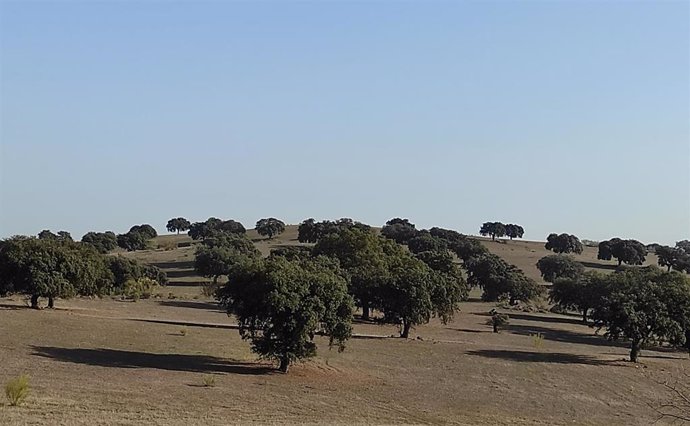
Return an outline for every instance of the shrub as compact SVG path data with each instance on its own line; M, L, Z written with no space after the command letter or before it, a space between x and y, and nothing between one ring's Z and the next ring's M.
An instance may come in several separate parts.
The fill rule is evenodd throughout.
M8 400L11 406L18 406L25 400L29 393L29 379L27 375L22 375L8 382L5 387L5 393Z
M544 335L541 333L537 333L535 334L530 334L533 346L537 349L540 349L543 345L544 339Z
M157 282L149 278L144 277L135 280L131 279L126 282L125 283L122 294L126 298L132 299L136 301L141 298L147 299L150 298L153 293L154 289L158 286Z
M498 333L500 328L504 326L509 324L509 317L507 314L503 314L498 312L494 309L490 310L491 318L487 321L487 325L492 325L494 333Z
M214 387L215 385L215 377L211 375L206 375L202 378L203 386L206 387Z

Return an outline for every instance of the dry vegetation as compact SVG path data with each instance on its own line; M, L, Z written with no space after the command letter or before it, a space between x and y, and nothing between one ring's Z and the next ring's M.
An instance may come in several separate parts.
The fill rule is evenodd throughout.
M171 286L161 289L161 297L137 302L79 299L60 301L58 310L30 311L21 297L0 299L0 384L24 373L31 378L31 395L20 408L0 404L0 424L170 424L285 423L544 424L593 424L648 425L659 417L649 403L662 399L669 390L649 377L673 377L690 364L685 353L666 350L644 350L639 366L624 361L629 350L624 346L608 342L574 317L552 314L509 312L511 322L497 335L486 325L487 313L495 304L476 302L478 294L462 306L462 312L446 326L434 321L415 330L416 339L388 338L396 333L396 327L358 323L345 352L327 351L327 342L319 338L319 355L314 359L294 366L289 375L275 373L272 366L257 360L234 328L234 321L202 294L199 284L205 280L193 274L193 246L171 250L162 249L125 254L163 267L170 276ZM490 249L538 280L536 261L547 253L542 243L517 241L503 243L485 241ZM278 245L296 244L296 227L289 227L286 233L268 242L249 232L263 253ZM578 257L588 267L606 270L616 263L596 261L596 249L588 248ZM190 240L186 236L162 236L156 241L165 244ZM537 346L534 335L544 336Z

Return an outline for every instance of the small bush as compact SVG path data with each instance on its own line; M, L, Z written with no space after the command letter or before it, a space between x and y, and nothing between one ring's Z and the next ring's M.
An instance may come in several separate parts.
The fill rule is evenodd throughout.
M29 393L29 379L27 375L22 375L8 382L5 387L5 393L8 400L11 406L18 406L25 400Z
M203 377L202 382L204 387L214 387L215 385L215 377L210 375L207 375Z
M489 313L492 317L485 323L492 326L494 333L498 333L501 327L503 327L509 324L509 317L507 314L503 314L498 312L493 308Z
M538 333L534 334L530 334L532 341L533 346L537 349L541 349L543 345L544 339L544 335L541 333Z
M122 294L125 298L132 299L136 301L141 298L146 299L150 298L154 291L158 286L157 282L149 278L144 277L135 280L131 279L126 282L123 289Z

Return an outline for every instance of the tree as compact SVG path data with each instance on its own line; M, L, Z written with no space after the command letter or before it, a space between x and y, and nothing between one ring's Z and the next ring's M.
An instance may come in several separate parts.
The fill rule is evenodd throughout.
M538 261L536 265L545 281L553 283L557 278L571 278L575 279L581 275L584 271L584 267L580 262L575 261L573 257L564 255L550 255L542 258Z
M338 345L339 352L343 350L345 342L351 335L352 325L353 301L347 290L347 283L338 270L337 263L323 257L312 260L289 261L281 256L250 262L234 271L229 281L218 293L221 304L238 319L240 336L251 341L251 349L262 357L279 361L279 370L287 374L291 363L297 360L315 356L316 346L312 337L319 331L330 337L329 345Z
M479 287L483 289L482 300L487 301L497 301L500 295L507 294L510 298L510 303L514 304L519 300L525 301L530 300L538 296L543 292L543 288L533 280L524 275L522 271L514 266L507 263L498 256L491 254L486 254L476 258L472 258L466 263L466 267L468 274L468 283L474 287Z
M610 240L600 242L598 248L598 254L597 258L601 260L610 260L615 257L619 266L623 263L630 265L641 265L644 263L647 252L646 247L638 241L630 239L628 240L623 240L619 238L614 238Z
M407 219L394 218L386 222L386 225L382 227L381 234L385 237L393 240L401 244L406 244L411 239L417 235L417 231L414 224Z
M37 309L40 296L48 298L48 307L53 309L55 297L72 297L76 295L94 295L107 293L112 287L113 277L107 267L104 256L100 254L91 246L48 238L38 239L30 238L4 240L0 252L0 293L16 292L31 295L31 307Z
M689 256L683 249L675 247L663 246L658 246L655 251L658 258L658 262L659 266L667 267L667 271L669 271L673 268L675 270L682 271L688 261L687 259Z
M282 221L275 218L267 218L261 219L256 223L256 229L260 236L268 236L268 239L272 239L276 235L278 235L285 231L285 225Z
M89 232L82 237L81 242L92 246L99 252L103 254L107 253L112 250L118 247L117 238L115 234L111 231L107 231L102 233L93 232Z
M231 274L233 269L254 258L260 257L260 253L246 236L235 234L221 233L204 240L204 244L197 248L195 255L194 269L200 275L214 279L212 283L216 284L219 277Z
M547 238L545 248L559 254L566 253L574 253L579 254L583 252L583 245L577 236L565 233L560 234L552 233Z
M413 253L419 253L427 251L442 251L447 249L447 245L446 241L438 237L434 237L427 231L420 231L417 235L409 240L407 244L409 250Z
M119 255L117 256L107 256L106 261L107 267L111 272L113 277L114 291L119 294L125 290L125 284L129 281L137 281L143 278L147 278L155 281L159 285L164 286L168 284L167 274L157 267L153 265L145 265L136 260Z
M506 234L506 226L500 222L484 222L479 230L479 235L485 236L490 235L492 240L495 241L496 237L500 238Z
M324 220L326 221L317 222L312 218L303 221L298 228L298 241L305 243L316 243L323 237L330 234L339 232L344 229L356 229L367 232L371 232L371 227L367 225L349 218L342 218L336 221Z
M388 277L389 272L387 266L383 240L372 233L357 229L344 228L338 232L330 233L322 237L314 247L313 256L323 255L338 259L341 266L345 271L349 280L349 290L358 306L362 308L362 318L368 321L371 308L376 306L380 288Z
M582 313L582 319L583 323L588 323L588 312L603 302L603 297L610 292L608 284L604 276L596 272L586 272L575 277L569 276L556 278L551 286L549 296L550 302L555 304L566 310L576 310Z
M166 229L170 232L175 232L179 235L180 231L187 231L190 227L191 223L186 218L181 217L171 219L167 222Z
M38 239L48 239L58 241L67 241L72 242L73 240L70 233L66 231L59 231L56 235L49 230L42 230L38 235Z
M600 329L605 328L607 337L612 340L626 338L631 340L630 361L637 362L640 351L646 345L659 340L684 341L688 317L678 317L674 307L674 297L690 294L690 285L687 278L677 272L663 272L655 267L631 269L609 275L605 278L609 283L611 291L593 311L594 324ZM690 311L689 305L686 312Z
M270 255L272 257L280 256L284 257L288 260L308 259L312 257L312 247L304 246L281 246L283 247L278 247L271 250Z
M508 237L512 240L514 238L522 238L524 233L524 230L522 226L514 224L508 224L506 225L505 226L505 232Z
M228 220L224 221L215 217L211 217L204 222L196 222L190 225L188 235L195 240L203 240L212 236L218 233L246 234L246 228L239 222L232 220Z
M143 250L148 247L148 240L147 236L140 232L134 231L135 232L130 231L125 234L121 234L116 237L118 246L128 251Z
M304 243L315 243L318 241L317 226L314 218L310 218L303 221L298 227L298 241Z
M140 225L136 225L130 228L129 233L138 233L144 236L148 240L154 238L158 235L156 231L151 225L147 224Z

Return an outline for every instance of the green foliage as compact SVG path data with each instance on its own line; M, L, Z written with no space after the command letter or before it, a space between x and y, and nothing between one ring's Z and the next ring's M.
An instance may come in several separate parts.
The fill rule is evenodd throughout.
M408 248L413 254L430 251L441 251L447 249L447 243L444 239L434 236L428 231L420 231L416 236L410 239L407 243Z
M584 272L584 267L581 263L576 261L573 257L564 255L551 255L541 258L536 265L545 281L553 283L557 278L576 278Z
M531 337L532 344L535 349L540 349L543 347L544 341L544 336L542 333L538 332L539 333L530 334L530 339Z
M560 234L552 233L547 237L547 241L545 244L545 248L559 254L564 253L572 253L581 254L583 251L583 245L577 236L564 233Z
M593 318L597 327L606 329L606 336L613 341L624 337L631 340L630 360L636 362L641 349L646 345L666 339L679 345L685 343L687 332L690 328L690 283L687 277L677 272L663 272L655 267L645 267L626 270L618 273L610 274L605 277L610 290L594 309Z
M128 299L138 300L143 298L144 299L149 299L159 284L156 281L147 277L143 277L138 279L130 279L125 282L122 292L122 296Z
M500 329L504 327L510 323L509 318L507 314L500 313L493 309L490 313L491 317L487 321L487 325L492 325L494 333L498 333Z
M690 273L690 255L686 251L679 247L658 246L655 251L658 258L658 265L667 267L668 272L672 269L678 271L684 271Z
M214 285L219 277L230 274L234 268L253 258L259 257L260 253L246 236L230 233L217 233L203 241L205 243L196 249L194 267L196 272L201 275L213 279Z
M598 248L599 248L597 258L601 260L610 260L615 258L620 266L623 262L629 265L641 265L644 263L647 252L646 247L638 241L634 240L623 240L618 238L614 238L610 240L600 242Z
M77 294L86 295L95 295L109 292L113 283L113 277L107 267L106 258L89 245L63 240L27 238L16 238L3 241L0 250L0 293L24 293L32 296L32 306L37 308L38 297L48 297L52 303L53 298L62 297L72 297Z
M118 247L117 236L111 231L107 231L102 233L93 232L89 232L82 237L81 242L92 246L100 253L104 254Z
M190 221L182 217L177 217L179 218L174 218L170 219L167 223L166 228L169 232L175 232L178 234L182 231L187 231L190 227L191 224Z
M317 222L312 218L303 221L298 228L298 240L303 243L316 243L323 237L330 234L339 232L344 229L357 229L362 231L371 232L371 226L355 221L349 218L342 218L336 221L327 221Z
M385 226L382 227L381 234L385 237L393 240L400 244L405 244L418 234L415 225L407 219L398 218L394 218L386 222Z
M505 225L505 233L511 240L514 238L522 238L524 234L524 230L522 226L514 224L509 224Z
M239 222L232 220L228 220L224 221L217 218L212 217L203 222L197 222L190 225L188 235L195 240L203 240L221 233L230 234L237 234L241 235L246 233L245 227Z
M113 289L115 293L123 293L126 281L135 280L142 278L148 278L156 281L158 285L164 286L168 284L168 278L166 273L159 268L153 265L145 265L133 259L127 258L123 256L108 256L106 258L108 267L112 274L114 287Z
M483 236L491 236L493 241L497 237L501 237L506 235L506 227L503 223L499 222L486 222L482 224L479 233Z
M275 236L280 234L285 231L285 225L282 221L275 218L264 218L257 221L255 228L258 234L262 236L267 236L270 240Z
M204 375L202 379L202 383L204 387L214 387L216 383L215 376L211 375Z
M149 238L143 233L139 232L134 232L130 231L129 233L117 235L116 239L118 246L128 251L144 250L148 248L148 242Z
M29 377L26 375L22 375L18 377L9 381L5 386L5 394L11 406L17 406L23 403L24 400L28 397L30 389L29 381Z
M336 344L343 351L345 342L351 335L351 322L353 311L353 302L347 291L347 283L336 263L329 259L321 257L310 260L289 261L281 256L265 259L255 259L234 270L227 284L219 290L218 295L221 304L237 317L241 337L251 341L253 351L261 356L279 361L281 371L287 372L290 363L296 360L314 356L317 351L313 339L314 334L320 331L330 337L330 345Z
M550 293L549 298L551 302L566 310L576 310L582 313L583 317L583 322L587 324L588 314L589 310L599 305L603 302L603 298L610 292L610 286L605 276L597 272L589 271L574 277L565 277L555 279L550 289Z
M491 254L486 254L479 257L471 259L466 263L466 267L468 274L468 283L474 287L479 287L483 289L482 300L487 301L496 301L501 294L507 293L510 297L510 303L513 304L518 300L525 301L533 299L539 296L543 293L543 288L533 280L524 275L522 271L514 266L507 263L498 256Z
M270 255L271 257L275 257L279 256L284 257L288 260L308 259L312 257L312 247L302 246L281 246L283 247L278 247L271 250Z

